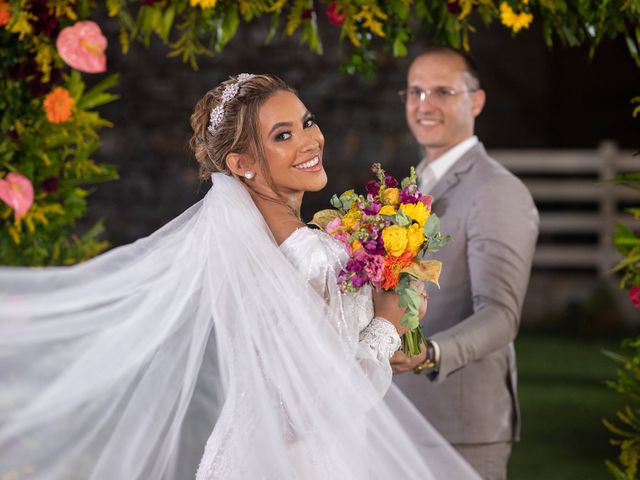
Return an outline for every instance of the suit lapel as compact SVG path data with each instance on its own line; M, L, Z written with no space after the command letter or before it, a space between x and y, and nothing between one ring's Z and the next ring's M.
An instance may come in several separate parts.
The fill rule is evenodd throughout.
M478 143L468 150L445 174L436 184L430 193L436 201L444 196L446 192L455 186L459 182L461 177L468 172L474 163L474 159L480 156L486 156L486 152L482 144Z

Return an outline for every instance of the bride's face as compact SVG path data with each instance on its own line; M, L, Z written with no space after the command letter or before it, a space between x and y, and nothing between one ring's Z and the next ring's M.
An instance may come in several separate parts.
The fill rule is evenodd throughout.
M313 117L296 95L285 90L274 94L265 102L258 112L259 128L263 149L273 182L279 191L285 195L320 190L327 184L327 178L322 162L324 138Z

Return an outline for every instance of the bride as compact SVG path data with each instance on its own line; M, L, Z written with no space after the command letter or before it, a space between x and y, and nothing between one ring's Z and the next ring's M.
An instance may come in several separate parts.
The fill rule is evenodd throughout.
M298 215L304 191L318 191L327 184L322 158L324 138L313 118L291 88L274 76L241 74L210 90L197 105L191 119L194 132L191 143L203 177L212 179L212 187L203 200L150 236L77 266L41 269L0 268L0 479L95 480L264 479L462 479L478 477L391 384L390 357L399 346L401 309L394 294L366 290L346 295L337 289L337 276L347 253L325 233L306 227Z

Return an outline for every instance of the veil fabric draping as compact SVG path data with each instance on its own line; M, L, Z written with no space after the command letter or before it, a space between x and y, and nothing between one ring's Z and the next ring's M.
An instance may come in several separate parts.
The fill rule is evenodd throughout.
M454 479L479 478L393 385L382 399L378 380L356 360L357 343L341 330L325 300L312 289L277 246L245 187L232 177L214 173L213 186L202 201L147 238L109 252L78 266L51 268L0 268L0 479L67 480L179 480L194 478L199 464L198 479Z

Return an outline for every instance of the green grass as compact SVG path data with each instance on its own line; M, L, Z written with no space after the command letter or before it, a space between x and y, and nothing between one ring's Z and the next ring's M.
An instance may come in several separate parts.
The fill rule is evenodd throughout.
M602 424L602 417L613 419L616 411L625 404L625 398L607 388L603 381L615 378L616 364L601 353L603 349L620 351L620 339L609 339L597 340L525 333L516 340L519 372L519 389L523 420L521 441L515 444L509 467L509 480L569 480L612 479L603 463L605 459L616 460L618 451L608 443L609 434Z

